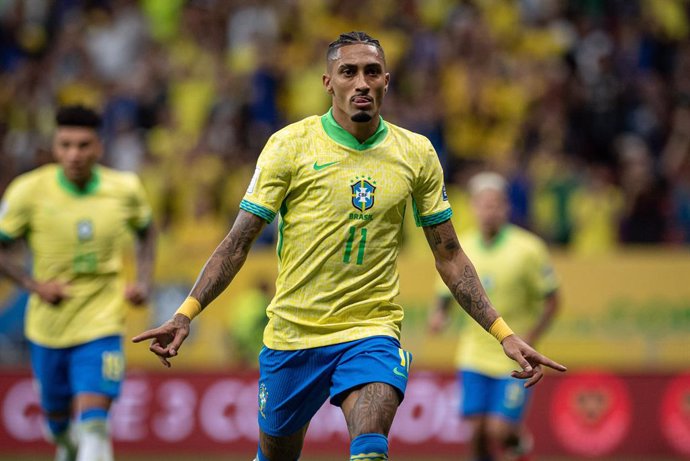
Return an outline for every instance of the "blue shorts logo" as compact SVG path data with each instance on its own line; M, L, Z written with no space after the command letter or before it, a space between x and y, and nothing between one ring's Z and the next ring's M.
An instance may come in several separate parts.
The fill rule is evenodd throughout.
M268 392L265 384L263 383L262 383L259 388L259 393L258 397L259 405L259 411L262 417L266 419L265 413L264 413L267 401L268 396Z
M370 182L372 177L363 178L365 177L357 177L351 186L352 198L352 203L355 208L361 212L372 208L374 204L376 186L375 188L376 181Z

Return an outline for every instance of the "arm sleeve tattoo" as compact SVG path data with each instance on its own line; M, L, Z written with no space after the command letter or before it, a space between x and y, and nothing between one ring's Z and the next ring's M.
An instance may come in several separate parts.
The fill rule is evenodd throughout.
M265 223L263 219L255 215L241 210L231 230L214 251L202 270L190 294L199 301L202 307L206 306L225 290L245 262L252 243L261 231Z
M465 311L487 331L499 315L493 307L481 283L478 275L473 265L461 247L451 222L449 220L442 223L424 228L425 235L435 257L437 270L455 298Z

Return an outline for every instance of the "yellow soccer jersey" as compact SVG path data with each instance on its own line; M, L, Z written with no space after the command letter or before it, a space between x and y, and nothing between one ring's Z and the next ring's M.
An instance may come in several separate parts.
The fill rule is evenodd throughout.
M17 177L9 186L0 207L0 239L11 240L25 236L32 251L34 278L39 281L57 280L67 283L70 297L57 306L44 303L36 294L30 297L25 325L26 336L33 342L49 347L67 347L109 335L122 333L124 326L124 284L120 274L122 267L122 248L128 231L146 228L151 218L151 211L145 199L142 185L134 174L115 171L104 167L95 167L93 178L84 190L80 190L67 180L59 166L51 164Z
M479 232L472 232L461 238L461 244L472 262L491 301L500 314L515 333L522 336L535 324L542 311L545 297L556 290L558 285L550 260L546 246L536 235L514 225L507 225L500 232L493 244L487 248L481 238ZM491 376L505 375L518 366L505 355L500 344L474 320L463 323L457 354L457 363L460 368L467 369Z
M380 120L378 131L362 144L336 123L330 112L321 117L313 116L284 128L270 138L258 160L256 170L240 207L270 222L280 213L278 245L279 268L275 295L267 310L269 321L264 333L264 343L269 348L283 350L309 348L345 342L375 335L385 335L399 338L403 310L394 300L399 291L399 278L396 265L407 198L412 195L418 225L432 225L449 219L452 213L444 191L442 170L436 153L426 138Z

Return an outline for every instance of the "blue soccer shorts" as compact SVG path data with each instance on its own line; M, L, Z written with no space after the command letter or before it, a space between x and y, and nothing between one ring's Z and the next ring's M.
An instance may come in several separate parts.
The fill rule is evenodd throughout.
M259 426L264 433L273 436L285 436L293 434L307 424L329 396L330 403L339 407L349 391L368 383L379 382L389 384L397 390L402 401L406 387L412 357L410 353L402 349L398 340L387 336L375 336L369 338L333 345L308 349L284 351L263 348L259 355L260 374L259 387Z
M524 381L509 376L497 378L467 370L460 370L458 374L461 395L460 404L460 412L463 417L482 416L497 416L514 423L521 421L529 402L532 390L524 388Z
M118 396L124 376L124 356L122 350L122 340L120 336L109 336L76 346L65 348L50 348L31 343L30 347L32 368L35 378L38 383L41 405L45 412L69 412L72 398L80 393L91 393L105 395L113 399Z

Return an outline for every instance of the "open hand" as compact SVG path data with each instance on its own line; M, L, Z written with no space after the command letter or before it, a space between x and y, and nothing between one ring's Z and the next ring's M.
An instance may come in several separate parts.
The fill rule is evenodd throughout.
M137 343L148 339L152 339L149 350L159 357L159 359L163 365L169 368L172 365L168 359L176 356L181 345L189 334L190 328L190 319L182 314L177 314L172 318L159 327L144 332L132 338L133 342Z
M502 343L503 348L506 355L517 362L523 370L510 372L512 376L519 379L527 379L524 386L527 388L532 386L539 382L543 376L542 365L546 366L555 370L562 372L567 371L566 367L552 360L536 351L518 336L514 334L505 338Z

